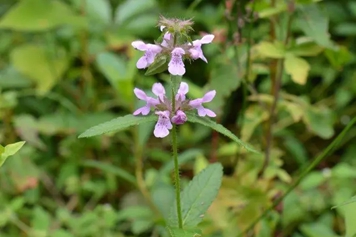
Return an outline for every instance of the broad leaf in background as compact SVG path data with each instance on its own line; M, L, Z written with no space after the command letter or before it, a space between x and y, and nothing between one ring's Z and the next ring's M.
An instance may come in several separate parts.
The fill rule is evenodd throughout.
M85 27L85 19L79 15L77 16L67 5L60 1L55 0L51 1L45 0L24 0L26 1L21 1L17 4L9 11L3 17L0 21L0 28L5 28L13 30L22 31L41 31L48 30L55 27L68 24L69 25L77 27Z
M350 202L345 206L341 208L344 210L345 219L346 233L345 237L354 237L356 234L356 224L355 226L356 220L356 214L355 216L356 210L356 201L355 197L354 197L352 202Z
M98 125L91 128L90 128L83 133L79 135L79 138L90 137L99 135L112 132L117 132L125 129L131 126L137 125L149 122L152 122L157 120L157 116L155 115L143 116L135 116L130 114L123 117L120 117L104 123Z
M192 113L187 113L188 121L192 122L193 123L198 123L205 126L209 127L224 135L228 137L237 143L245 148L245 149L254 153L260 153L246 143L243 142L236 136L230 131L221 125L205 117L200 117Z
M209 105L216 110L221 110L223 106L225 101L231 94L235 90L240 86L241 78L237 75L239 75L236 64L235 62L224 62L218 61L218 65L212 69L211 76L210 87L216 89L216 95L214 99ZM224 83L220 82L224 81ZM225 79L228 78L228 80Z
M132 71L128 66L128 62L122 57L118 55L108 52L104 52L97 55L96 62L100 70L105 76L118 93L123 97L121 101L125 102L126 106L130 106L133 99L133 75Z
M109 0L99 0L101 1L93 0L86 0L85 7L86 5L86 11L87 13L92 19L104 24L110 24L112 19L111 18L111 6ZM79 1L79 2L81 5L83 1Z
M353 56L345 46L339 46L338 48L334 50L328 49L325 52L325 54L327 58L331 64L335 69L341 70L343 66L344 66L348 63L353 59Z
M287 73L290 74L292 79L295 83L303 85L306 83L308 74L310 67L309 63L305 60L299 57L297 57L291 54L287 54L285 59L284 62L284 66L286 70Z
M4 147L0 145L0 167L2 166L7 158L13 155L18 152L25 143L25 141L21 141L23 142L19 142L11 144L10 144Z
M300 29L308 36L312 38L315 42L321 46L332 49L335 47L334 43L330 39L330 35L328 31L329 20L328 19L319 8L318 4L311 4L307 5L299 7L299 16L295 19Z
M273 43L264 41L255 46L260 55L264 57L279 59L284 57L285 56L285 52L284 45L280 42L277 41Z
M183 227L192 228L196 227L202 220L205 213L217 195L220 187L223 174L223 167L219 162L214 164L210 165L202 171L196 176L193 179L183 191L181 197L182 213L183 223ZM172 227L178 227L178 217L175 203L171 210L171 214L169 220L169 225Z
M333 116L332 112L328 109L321 109L313 107L309 107L303 117L304 122L306 123L313 132L322 138L326 139L330 138L334 135L333 122Z
M62 76L66 70L69 64L68 57L63 49L58 48L56 54L52 53L49 48L46 48L38 45L32 44L26 44L20 46L16 48L11 52L10 57L11 62L16 69L20 72L27 76L31 79L36 83L37 89L40 94L44 94L49 91Z

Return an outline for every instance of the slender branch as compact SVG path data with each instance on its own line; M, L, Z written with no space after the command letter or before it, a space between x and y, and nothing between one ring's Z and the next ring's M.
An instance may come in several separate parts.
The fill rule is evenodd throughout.
M354 117L349 123L342 131L330 144L320 155L313 159L313 161L309 164L307 168L303 170L303 171L290 188L279 198L268 208L256 219L242 232L236 237L240 237L244 235L250 231L261 219L265 217L268 213L279 205L299 184L306 176L308 174L322 161L337 147L342 140L346 134L352 127L356 122L356 117Z
M273 102L270 111L269 120L267 124L266 141L265 157L264 162L258 176L262 176L269 163L273 137L273 126L275 121L276 115L276 111L279 98L279 94L281 86L282 77L284 68L283 65L283 59L279 59L279 60L271 65L271 75L272 83L271 92L273 95ZM288 19L286 35L284 42L285 47L288 43L289 39L292 20L292 12ZM272 30L275 30L274 21L272 21ZM274 37L276 35L272 34Z

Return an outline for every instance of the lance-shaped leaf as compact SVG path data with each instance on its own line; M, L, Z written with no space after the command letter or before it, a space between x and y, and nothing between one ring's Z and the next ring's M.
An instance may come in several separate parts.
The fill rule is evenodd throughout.
M208 118L204 117L200 117L190 112L191 113L186 113L189 121L193 123L198 123L205 126L209 127L224 135L228 137L237 143L245 148L245 149L254 153L260 153L246 143L245 143L242 141L230 131L226 128L220 124L218 124Z
M223 167L219 162L214 164L210 165L202 171L196 176L193 179L183 191L181 201L182 210L183 226L189 228L193 228L197 226L202 220L205 213L217 195L220 187L223 174ZM169 223L171 227L178 227L178 217L175 203L171 210L171 214L169 219Z
M112 132L117 132L125 129L131 126L138 125L143 123L152 122L157 120L157 116L153 115L145 116L134 116L130 114L123 117L119 117L110 121L106 122L90 128L83 133L79 135L79 138L96 136L99 135Z
M13 155L18 152L25 143L25 141L21 141L23 142L19 142L11 144L10 144L4 147L0 145L0 167L1 167L7 158Z

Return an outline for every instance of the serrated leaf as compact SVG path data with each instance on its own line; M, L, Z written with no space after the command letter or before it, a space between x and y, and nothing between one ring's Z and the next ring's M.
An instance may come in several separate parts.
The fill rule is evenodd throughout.
M215 122L205 117L200 117L192 113L188 113L187 111L188 122L189 121L193 123L198 123L205 126L209 127L224 135L228 137L237 143L242 146L247 150L254 153L260 153L246 143L245 143L242 141L230 131L224 127L220 124L218 124Z
M98 125L90 128L83 133L79 135L79 138L90 137L99 135L111 132L116 132L121 131L131 126L138 125L143 123L152 122L157 120L157 116L153 115L145 116L135 116L130 114L123 117L120 117L104 123Z
M273 42L275 43L267 42L260 42L256 47L257 50L262 56L270 58L277 58L275 59L283 58L285 55L285 50L283 44L279 42Z
M323 14L323 13L319 8L317 4L311 4L307 5L299 7L299 17L296 18L297 24L300 28L306 35L310 37L317 43L321 46L328 48L335 48L334 43L330 39L330 35L328 31L328 24L329 24L327 16Z
M0 168L3 165L7 158L13 155L18 152L25 143L25 141L21 141L23 142L19 142L11 144L10 144L4 147L0 145Z
M303 85L306 83L309 70L310 70L310 66L307 61L299 57L297 57L291 54L288 54L285 59L284 62L284 66L286 70L287 73L290 74L292 79L295 83Z
M0 22L0 28L4 28L21 31L41 31L48 30L55 27L66 24L71 25L77 27L85 27L85 18L74 13L69 6L59 1L37 0L28 0L24 1L21 1L8 11L2 18Z
M192 228L197 226L202 220L204 214L207 210L217 195L220 187L223 174L223 167L219 162L214 164L210 165L196 176L193 179L183 191L181 197L182 214L183 222L183 227ZM170 226L174 227L178 227L178 217L176 207L176 203L172 208L170 218L169 217Z

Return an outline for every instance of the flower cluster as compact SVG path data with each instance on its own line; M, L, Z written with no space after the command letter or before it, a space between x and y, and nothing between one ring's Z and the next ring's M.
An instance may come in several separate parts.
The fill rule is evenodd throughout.
M172 123L179 125L184 123L188 120L185 111L196 109L199 116L204 116L215 117L216 115L213 111L204 107L203 103L209 102L215 97L216 91L214 90L208 92L201 98L190 100L185 97L189 90L188 84L182 81L176 95L174 99L174 108L171 100L167 99L166 95L166 91L161 83L155 83L152 88L152 92L158 97L156 98L147 96L145 92L137 88L134 89L134 92L138 99L145 101L146 105L134 111L133 115L148 115L153 107L156 115L158 115L158 120L155 126L154 135L161 138L165 137L169 134L169 130L173 128Z
M132 46L137 49L146 53L138 60L136 65L138 69L143 69L148 67L154 62L155 58L161 55L165 55L169 57L168 69L169 73L173 75L177 75L182 76L185 72L184 59L188 59L192 60L201 59L206 62L208 61L205 57L201 48L203 44L207 44L212 42L214 38L214 35L210 34L204 36L198 40L191 41L189 37L181 33L185 28L190 27L189 21L173 21L173 26L169 26L169 20L165 19L165 21L160 22L163 24L160 28L163 33L162 42L155 44L146 44L142 41L136 41L132 42Z

